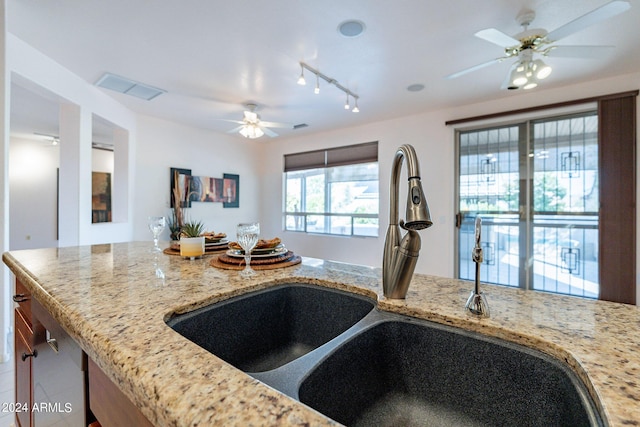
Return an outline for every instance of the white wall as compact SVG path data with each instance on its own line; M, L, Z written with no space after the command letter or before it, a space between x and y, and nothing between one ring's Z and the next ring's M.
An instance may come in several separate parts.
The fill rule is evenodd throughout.
M262 216L263 230L269 235L281 235L290 248L303 255L373 266L381 266L384 237L388 223L388 187L391 164L396 148L401 144L408 143L414 146L419 158L423 185L429 205L434 224L431 228L421 231L422 247L416 272L448 277L454 277L454 181L455 157L454 128L445 126L445 121L548 104L639 89L640 85L640 73L562 88L515 93L496 101L429 112L359 127L295 138L269 141L263 147L262 187L273 191L263 191ZM379 140L380 190L380 236L376 238L348 238L333 236L324 236L282 231L282 158L284 154L370 141ZM404 195L401 191L401 217L404 213ZM638 238L638 263L640 267L640 238ZM637 297L640 302L640 286ZM406 169L401 176L406 176Z
M92 149L92 171L97 172L114 173L114 155L113 151L97 149Z
M58 247L57 232L57 170L59 166L59 147L39 141L12 138L10 148L9 176L10 184L10 250L51 247Z
M192 203L192 208L186 210L189 219L205 222L208 231L225 232L231 239L235 239L235 226L240 221L259 220L261 185L257 171L260 160L257 149L259 142L186 126L160 119L139 115L137 126L138 135L135 167L136 179L135 191L134 240L152 240L146 221L148 216L170 215L170 167L191 169L193 176L205 176L222 178L224 173L236 174L240 176L240 208L223 208L223 203ZM169 233L166 229L160 240L169 240Z
M57 236L57 171L60 165L59 146L53 146L49 143L30 139L11 138L9 157L10 204L10 239L9 250L15 250L50 247L57 247L59 243ZM92 154L92 171L96 171L113 173L113 152L93 149Z
M119 193L113 195L114 199L123 198L118 208L124 207L125 213L118 215L118 220L111 223L91 224L91 156L92 126L93 117L98 116L127 132L128 142L124 147L126 159L132 159L135 148L135 131L136 115L109 96L11 34L7 32L7 65L12 81L37 93L42 90L55 95L60 101L60 217L59 221L60 233L59 246L100 243L131 240L133 225L131 219L133 215L133 162L124 161L127 170L117 174L125 177L125 186L120 188Z

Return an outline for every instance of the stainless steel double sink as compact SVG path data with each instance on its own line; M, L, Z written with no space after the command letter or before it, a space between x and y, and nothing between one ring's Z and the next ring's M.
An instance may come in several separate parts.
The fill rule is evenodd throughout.
M253 292L183 314L170 316L166 323L175 331L244 372L341 423L350 426L494 426L498 425L557 426L598 426L605 425L583 383L565 363L533 349L479 334L377 309L375 299L320 286L292 283Z

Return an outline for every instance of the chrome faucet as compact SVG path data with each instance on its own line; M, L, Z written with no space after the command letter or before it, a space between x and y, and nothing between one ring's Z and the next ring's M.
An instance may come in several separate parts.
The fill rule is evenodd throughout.
M475 286L469 297L465 306L465 310L469 313L481 317L490 317L490 313L488 303L485 297L484 293L480 292L480 266L484 261L483 250L480 244L481 238L481 224L482 222L480 217L476 217L475 224L475 245L472 251L472 260L476 263L475 274Z
M390 184L390 215L389 224L386 236L383 257L383 292L385 297L393 299L404 299L406 295L417 261L421 244L420 236L417 231L431 226L432 224L426 199L421 184L418 160L414 148L410 145L406 144L399 147L395 155L392 168ZM403 159L407 161L408 183L408 195L406 213L406 221L399 220L398 208L399 186L400 173ZM400 227L408 231L400 241Z

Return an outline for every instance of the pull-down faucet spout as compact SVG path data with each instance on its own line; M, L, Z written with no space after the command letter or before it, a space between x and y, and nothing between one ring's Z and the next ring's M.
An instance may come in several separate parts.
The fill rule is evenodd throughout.
M385 297L393 299L404 299L406 295L417 261L421 244L420 236L417 231L431 226L432 224L426 199L421 184L418 160L414 148L410 145L406 144L399 147L395 155L391 173L390 188L390 215L389 224L386 236L383 257L383 291ZM400 173L403 160L406 160L408 176L408 193L406 213L406 221L399 220L398 208L399 186ZM400 228L408 231L401 240Z

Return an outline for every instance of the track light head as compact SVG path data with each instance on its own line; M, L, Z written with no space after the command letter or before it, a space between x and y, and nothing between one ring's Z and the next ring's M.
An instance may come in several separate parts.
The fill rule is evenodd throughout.
M301 72L299 77L297 81L297 84L302 86L306 85L306 81L304 75L304 69L301 64Z

